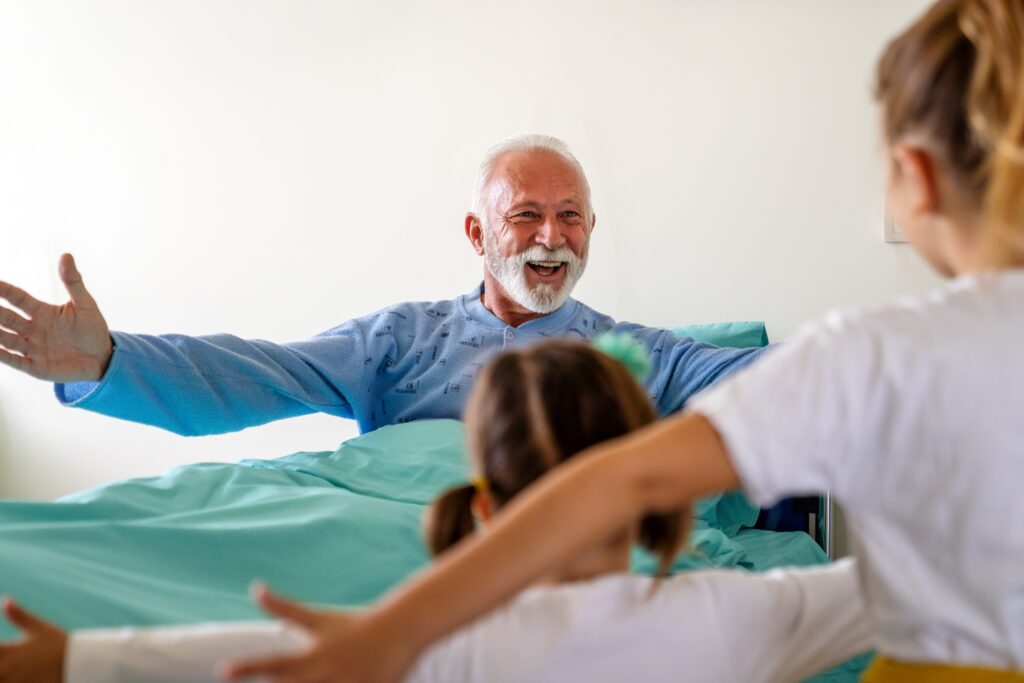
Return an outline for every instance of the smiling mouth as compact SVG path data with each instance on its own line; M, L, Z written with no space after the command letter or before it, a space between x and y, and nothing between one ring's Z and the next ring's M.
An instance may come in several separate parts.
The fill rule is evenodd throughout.
M531 261L526 264L535 272L544 277L550 277L556 275L564 267L565 263L560 261Z

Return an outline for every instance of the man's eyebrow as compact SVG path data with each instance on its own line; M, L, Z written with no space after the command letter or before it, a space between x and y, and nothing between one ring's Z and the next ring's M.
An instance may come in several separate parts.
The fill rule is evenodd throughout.
M535 200L524 200L513 204L506 210L509 212L525 208L541 208L542 204ZM558 206L575 205L582 206L583 202L578 198L573 198L571 197L560 200L557 204Z
M525 208L540 208L540 203L534 200L524 200L515 203L508 207L507 212L510 212Z

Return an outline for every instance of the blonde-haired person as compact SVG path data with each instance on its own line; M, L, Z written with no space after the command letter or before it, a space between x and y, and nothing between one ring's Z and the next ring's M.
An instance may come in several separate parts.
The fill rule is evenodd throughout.
M436 638L501 604L538 577L645 514L670 509L702 495L742 485L760 504L791 494L831 489L848 512L863 593L880 656L866 678L875 681L1024 681L1024 447L1024 55L1024 0L945 0L937 3L889 45L879 63L877 96L882 109L887 157L889 207L917 251L952 282L934 293L878 309L833 314L806 328L792 343L691 403L686 412L604 446L556 471L508 506L486 535L459 545L420 577L387 595L374 609L357 615L313 612L294 605L274 608L303 622L316 641L305 655L237 665L236 673L270 673L279 681L393 681Z
M509 604L435 645L421 657L404 680L408 683L583 681L617 683L635 678L650 683L677 681L682 670L694 681L780 682L798 680L869 648L869 632L852 561L826 567L755 574L737 570L696 571L665 579L629 574L630 550L637 541L660 557L662 576L678 553L689 529L690 507L629 522L572 555ZM484 368L468 404L466 426L475 483L451 489L434 501L424 523L427 544L436 556L460 541L545 474L591 446L652 424L658 415L647 394L623 363L583 342L554 340L501 355ZM26 627L31 640L0 655L0 683L201 683L217 680L217 666L228 657L301 651L310 640L297 628L281 623L210 624L188 627L80 631L69 636L15 609L15 618Z

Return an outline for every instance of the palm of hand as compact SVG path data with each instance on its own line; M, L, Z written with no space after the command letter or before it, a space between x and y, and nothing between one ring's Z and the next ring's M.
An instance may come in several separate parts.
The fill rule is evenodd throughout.
M230 665L226 672L229 680L240 680L255 676L265 676L276 683L299 681L306 683L397 683L412 662L412 654L402 647L402 638L394 630L376 622L372 611L360 614L313 610L274 595L261 587L256 598L267 612L301 627L311 637L311 646L297 655L282 655L240 662Z
M67 635L59 628L26 611L8 599L3 606L4 614L10 622L23 631L23 638L15 643L0 645L0 683L63 683L64 660L67 646Z
M37 378L55 381L74 381L99 379L105 370L106 362L100 367L97 359L108 356L112 346L108 326L98 308L81 306L71 301L61 306L43 305L33 316L29 324L27 357L30 362L27 372Z
M310 676L310 680L337 683L393 683L401 679L401 668L396 669L393 658L381 657L387 650L388 644L375 637L358 616L341 613L324 613L311 633L316 639L315 645L306 653L305 661L296 667L296 671ZM390 639L394 638L396 634L390 634Z
M39 379L63 382L101 379L112 353L112 342L107 324L94 300L86 289L71 257L66 255L61 258L60 275L70 295L70 300L64 305L56 306L40 302L26 292L10 284L0 282L0 298L22 313L0 306L0 361Z

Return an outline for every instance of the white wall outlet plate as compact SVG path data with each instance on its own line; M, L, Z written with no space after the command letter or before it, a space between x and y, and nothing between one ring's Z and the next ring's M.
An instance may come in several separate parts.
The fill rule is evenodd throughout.
M884 237L886 242L893 243L907 243L906 237L899 225L894 220L887 210L884 215Z

